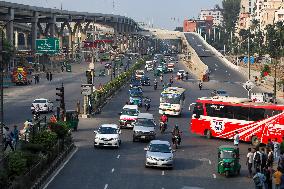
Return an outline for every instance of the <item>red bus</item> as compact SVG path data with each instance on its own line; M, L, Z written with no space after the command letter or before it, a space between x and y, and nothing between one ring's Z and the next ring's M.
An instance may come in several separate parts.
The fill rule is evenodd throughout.
M257 103L245 98L227 97L202 97L197 100L194 107L191 122L191 132L201 135L204 135L208 138L215 137L217 138L232 139L235 134L235 131L238 131L241 141L251 142L255 146L261 143L266 144L268 139L275 140L277 137L277 142L281 142L284 135L284 105L279 105L268 103Z

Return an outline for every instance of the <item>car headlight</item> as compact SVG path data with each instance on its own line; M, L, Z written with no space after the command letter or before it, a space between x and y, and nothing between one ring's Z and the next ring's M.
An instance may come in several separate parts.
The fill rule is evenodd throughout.
M151 134L155 134L155 132L154 131L150 131Z
M147 159L153 160L154 159L150 156L147 156Z
M117 138L113 138L114 141L118 141L120 139Z
M166 159L166 161L170 161L173 160L173 157L168 157L170 158Z

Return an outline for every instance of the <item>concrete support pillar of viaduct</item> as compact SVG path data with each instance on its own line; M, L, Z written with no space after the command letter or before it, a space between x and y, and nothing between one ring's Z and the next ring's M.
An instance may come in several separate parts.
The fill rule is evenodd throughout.
M49 24L48 22L49 26L50 36L53 37L55 37L55 31L56 17L54 14L52 14L49 20Z
M14 46L17 51L18 48L18 36L19 34L17 30L15 30L14 33L15 37L14 42Z
M38 30L37 23L38 25L38 16L39 16L38 12L34 12L33 15L32 21L31 22L32 26L31 31L31 38L32 40L31 45L31 49L35 54L36 46L36 42Z
M13 22L14 18L14 9L10 8L9 7L8 14L8 18L7 22L6 29L7 40L12 44L14 44L14 26Z

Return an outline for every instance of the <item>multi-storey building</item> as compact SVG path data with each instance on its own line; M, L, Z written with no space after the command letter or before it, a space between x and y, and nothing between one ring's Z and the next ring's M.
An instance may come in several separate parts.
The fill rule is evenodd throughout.
M240 11L242 13L246 13L253 14L255 10L255 5L257 0L241 0L241 4Z
M213 21L213 25L215 26L219 26L222 25L223 21L223 17L222 13L220 9L202 9L200 12L199 16L199 20L208 20L208 17L212 17Z

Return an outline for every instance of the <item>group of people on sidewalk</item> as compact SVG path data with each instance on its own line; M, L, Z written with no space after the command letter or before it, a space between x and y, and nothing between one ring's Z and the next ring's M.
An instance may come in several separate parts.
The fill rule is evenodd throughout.
M15 125L14 124L14 128L11 132L9 128L10 127L4 126L3 133L3 142L4 146L3 151L7 151L6 150L8 146L8 144L13 152L16 148L19 140L19 131L17 126Z
M274 183L275 189L284 189L284 173L284 158L284 136L283 141L280 145L276 139L273 141L269 140L265 148L263 147L261 148L257 147L253 148L248 148L247 159L246 164L248 168L249 173L248 177L253 179L256 189L273 189L273 179ZM277 169L275 170L272 168L277 165Z

